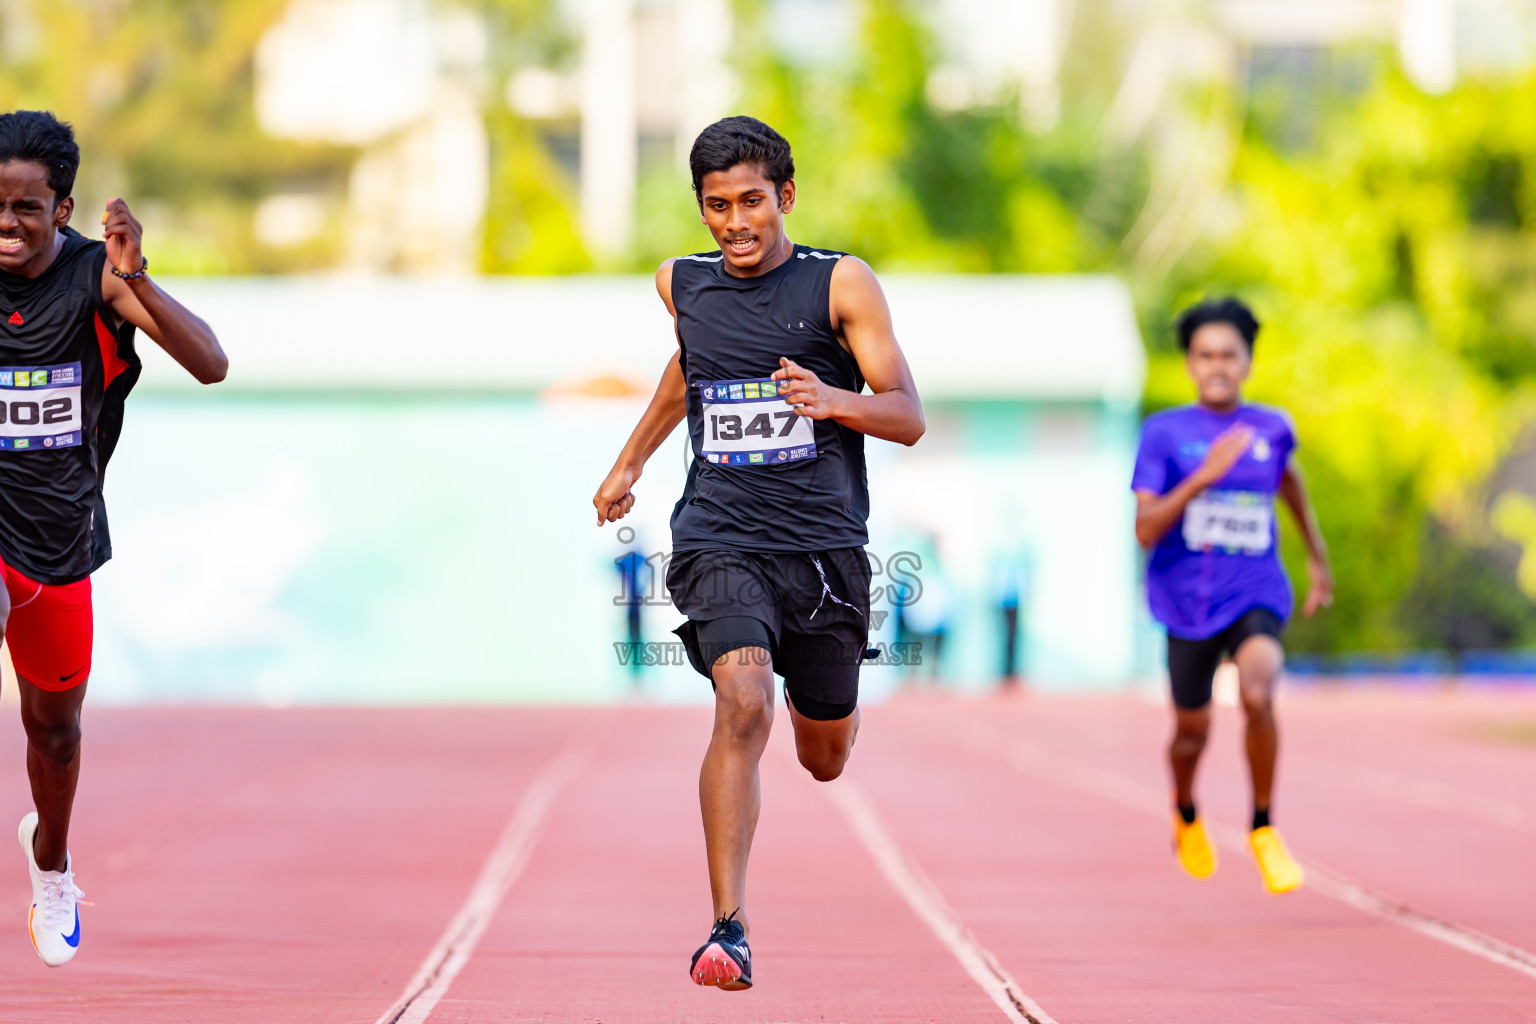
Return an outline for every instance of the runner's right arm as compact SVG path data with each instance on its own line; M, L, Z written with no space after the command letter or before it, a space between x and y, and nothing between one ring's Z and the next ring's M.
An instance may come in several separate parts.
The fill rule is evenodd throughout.
M679 350L670 358L650 403L593 500L599 526L620 519L629 512L636 501L631 488L639 478L648 459L686 416L686 383L681 367ZM669 312L676 318L671 296L672 261L668 259L657 272L657 290Z
M1224 476L1247 450L1255 435L1253 428L1242 423L1226 431L1212 443L1201 466L1168 492L1159 494L1143 490L1136 491L1137 505L1135 531L1138 542L1144 547L1150 548L1159 542L1181 519L1189 503Z

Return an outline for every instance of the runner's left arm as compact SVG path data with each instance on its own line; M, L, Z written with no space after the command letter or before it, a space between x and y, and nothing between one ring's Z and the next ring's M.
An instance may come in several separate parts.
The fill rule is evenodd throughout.
M1310 617L1320 608L1332 605L1334 582L1326 546L1315 516L1302 473L1293 457L1287 463L1280 485L1280 495L1299 526L1308 552L1307 567L1309 586L1303 609L1304 616Z
M123 199L114 199L107 207L103 217L103 231L109 264L102 271L102 294L106 303L116 316L146 333L199 382L205 384L221 382L227 374L228 360L211 328L165 292L147 275L128 282L111 272L113 267L126 274L137 272L144 263L142 252L142 225L135 219Z
M861 433L911 446L925 433L925 416L908 364L895 337L891 317L883 291L869 266L855 257L845 256L838 261L831 278L830 312L833 326L855 359L872 393L867 395L825 385L813 372L785 358L772 379L792 381L791 390L783 397L800 415L816 419L832 419Z

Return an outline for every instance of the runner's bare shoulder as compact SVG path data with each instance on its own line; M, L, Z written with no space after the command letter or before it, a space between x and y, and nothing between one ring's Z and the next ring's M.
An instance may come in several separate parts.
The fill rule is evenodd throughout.
M664 260L659 267L656 274L656 285L659 296L666 306L670 314L676 315L672 297L672 285L673 267L676 261L675 257Z

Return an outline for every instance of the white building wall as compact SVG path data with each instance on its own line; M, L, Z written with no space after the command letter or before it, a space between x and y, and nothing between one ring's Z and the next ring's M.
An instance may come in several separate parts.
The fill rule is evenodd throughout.
M623 258L633 239L638 168L637 42L634 0L581 0L581 25L582 52L580 126L581 150L580 200L583 236L589 251L602 263Z

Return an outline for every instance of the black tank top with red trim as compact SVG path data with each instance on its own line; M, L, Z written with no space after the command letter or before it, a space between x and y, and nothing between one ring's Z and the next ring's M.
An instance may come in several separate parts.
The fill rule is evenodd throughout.
M118 325L103 299L101 281L106 259L105 245L66 228L63 247L53 263L36 279L0 272L0 557L28 577L48 585L64 585L84 579L112 556L103 496L104 471L121 434L124 400L141 373L131 324Z

